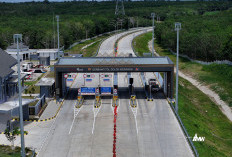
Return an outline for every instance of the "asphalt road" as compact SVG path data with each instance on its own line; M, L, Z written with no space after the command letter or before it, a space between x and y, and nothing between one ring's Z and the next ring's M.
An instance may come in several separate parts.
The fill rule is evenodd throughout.
M104 41L101 45L99 49L99 51L97 57L114 57L114 53L113 55L114 49L114 45L117 40L123 36L130 33L135 32L144 28L140 28L138 29L134 29L124 32L114 35L113 35L105 40Z
M129 98L128 92L124 90L121 91L119 95L119 104L116 126L116 153L118 157L152 157L156 156L161 157L184 157L193 156L192 152L174 114L162 93L158 93L154 94L154 101L149 102L144 99L144 93L137 89L142 87L140 78L138 73L134 73L131 77L135 77L134 82L136 88L137 102L138 108L131 108ZM111 97L102 98L102 103L100 108L93 108L94 98L85 99L83 106L79 109L73 109L76 102L77 86L78 88L81 84L77 77L57 117L52 125L45 141L38 150L38 156L45 157L52 157L50 156L62 157L66 156L70 157L74 157L78 156L83 157L106 157L113 156L113 121L114 117ZM99 54L103 54L112 55L114 42L119 36L117 38L113 36L103 42L100 49ZM120 73L118 76L118 81L119 88L126 89L128 86L127 73ZM120 43L124 43L123 40L128 43L130 43L134 35L129 35L132 37L126 39L122 38L119 44L119 50L124 47Z
M119 39L118 46L118 55L116 56L120 57L124 57L124 56L128 57L129 54L132 54L133 57L137 57L136 56L133 51L131 44L134 38L135 37L144 33L148 31L150 31L153 29L146 28L142 29L139 29L141 30L134 33L128 35L124 37L120 40Z

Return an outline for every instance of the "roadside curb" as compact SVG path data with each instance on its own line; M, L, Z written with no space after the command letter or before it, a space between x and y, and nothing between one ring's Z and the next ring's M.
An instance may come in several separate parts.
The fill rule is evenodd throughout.
M0 132L1 135L6 133L4 132ZM28 131L27 133L24 133L24 135L28 135ZM15 134L18 136L18 135L21 136L20 132L19 134ZM9 134L12 135L12 133Z

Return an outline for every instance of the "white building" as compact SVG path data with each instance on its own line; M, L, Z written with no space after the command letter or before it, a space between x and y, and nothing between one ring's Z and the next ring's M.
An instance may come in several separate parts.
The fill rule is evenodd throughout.
M56 60L58 57L58 49L28 49L30 48L22 43L19 44L19 49L20 59L21 61L26 60L30 60L30 59L34 60L38 60L39 57L50 57L50 60ZM17 44L15 43L8 47L7 46L6 52L10 55L16 59L17 59ZM63 51L60 50L60 55L64 56L63 55Z
M50 57L50 60L56 60L58 57L58 49L30 49L34 51L35 51L36 54L40 57ZM62 54L62 51L60 51L60 54Z
M19 53L21 62L23 60L28 60L30 55L30 51L28 46L24 45L23 43L19 43ZM17 59L17 44L16 43L12 44L13 45L7 47L6 52L10 55L16 59Z

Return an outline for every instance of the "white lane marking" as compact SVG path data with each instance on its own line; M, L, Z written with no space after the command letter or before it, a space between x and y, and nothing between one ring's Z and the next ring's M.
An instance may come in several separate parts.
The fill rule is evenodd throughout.
M72 123L70 127L69 134L70 134L74 123L75 119L79 113L82 108L82 107L78 109L74 106L74 117Z
M37 155L39 157L39 155L44 145L48 138L50 133L52 130L55 131L55 129L53 129L55 123L60 112L59 111L55 119L54 120L54 121L51 126L45 138L44 139L38 152Z
M111 108L114 115L114 110L112 105L114 104L112 104L113 102L111 98Z
M132 109L131 104L130 107L131 109L135 119L136 131L138 136L138 131L137 120L137 116L138 104L137 100L135 100L137 104L137 107L133 108ZM130 104L130 102L128 103ZM129 101L130 101L130 100L129 99Z
M94 108L94 101L93 101L93 113L94 113L94 121L93 120L92 135L94 133L94 129L95 129L95 119L96 119L96 117L100 110L102 105L102 102L101 102L101 104L99 108ZM102 101L102 100L101 100Z
M117 113L118 113L120 105L120 99L118 99L118 100L119 105L118 103Z

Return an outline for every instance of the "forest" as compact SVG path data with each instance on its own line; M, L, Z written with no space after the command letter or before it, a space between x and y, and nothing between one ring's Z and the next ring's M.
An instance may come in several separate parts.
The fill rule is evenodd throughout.
M60 15L60 45L67 48L72 44L77 41L95 36L102 33L112 31L116 29L126 29L139 26L137 27L151 26L152 22L151 15L154 11L161 21L155 23L155 30L156 38L161 45L175 51L176 43L176 33L174 30L174 22L182 22L182 28L180 32L180 53L185 54L192 58L207 61L228 59L232 61L232 50L231 46L232 42L232 8L232 2L175 2L153 1L140 1L134 2L128 1L124 2L125 15L116 17L115 14L115 2L109 1L100 2L92 1L52 2L47 1L44 2L10 3L0 3L0 48L5 49L13 42L13 34L18 33L23 34L23 42L31 48L52 48L57 47L57 34L56 15Z

